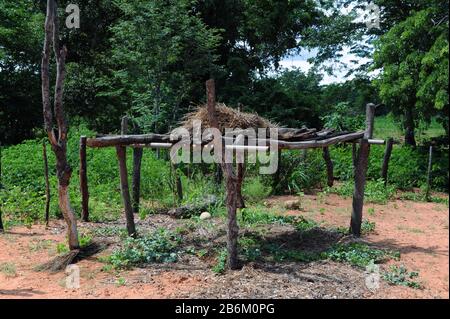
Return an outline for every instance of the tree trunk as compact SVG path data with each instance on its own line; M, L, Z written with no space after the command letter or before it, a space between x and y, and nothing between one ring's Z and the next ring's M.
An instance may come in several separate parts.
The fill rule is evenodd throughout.
M432 160L433 146L430 146L429 149L429 156L427 172L426 186L426 190L425 197L427 201L431 201L430 195L431 187L431 178L432 164Z
M407 107L405 114L405 144L415 147L416 147L415 132L415 126L412 109L408 108Z
M55 0L47 0L47 8L45 24L45 37L41 67L42 87L43 107L44 125L48 135L52 149L56 157L56 168L58 180L58 190L59 206L66 222L68 226L68 231L69 249L74 250L79 249L79 245L76 218L70 204L68 189L72 171L70 166L67 161L67 135L68 129L63 107L63 88L65 73L65 59L67 55L67 50L64 45L61 49L59 45L57 7ZM50 103L50 78L49 74L50 50L52 39L56 63L56 67L57 71L54 98L54 109L52 114ZM53 113L57 126L57 133L53 129Z
M4 228L2 220L2 205L0 205L0 233L3 232ZM0 144L0 191L2 187L1 175L2 177L1 160L1 154L2 156L1 152L2 148L1 145L1 141Z
M49 224L49 214L50 202L51 198L49 181L48 167L47 150L45 141L44 140L42 144L43 146L43 154L44 168L45 188L45 195L46 199L45 210L45 216L46 226L50 225Z
M327 185L332 188L334 181L333 162L332 162L330 154L328 147L324 147L326 148L323 148L323 157L325 161L326 165L327 175Z

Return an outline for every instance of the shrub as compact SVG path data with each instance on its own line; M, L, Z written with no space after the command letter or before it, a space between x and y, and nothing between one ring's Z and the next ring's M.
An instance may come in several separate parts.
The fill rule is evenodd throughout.
M390 267L389 271L383 273L383 279L387 281L390 285L397 285L409 287L418 289L423 288L421 284L413 280L415 278L419 276L419 272L409 272L403 265L399 266L394 265Z
M246 200L247 200L252 203L255 203L260 201L267 197L272 191L272 189L270 186L266 186L263 182L261 178L259 176L257 177L253 177L248 179L244 181L242 192Z

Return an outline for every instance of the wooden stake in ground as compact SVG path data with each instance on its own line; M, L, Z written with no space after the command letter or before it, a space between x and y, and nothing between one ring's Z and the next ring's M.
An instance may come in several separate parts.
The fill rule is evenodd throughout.
M431 186L430 188L431 182L431 176L432 164L432 160L433 146L430 145L429 150L429 157L427 173L426 188L426 192L425 197L427 201L429 201L431 200L430 195Z
M366 130L363 137L360 142L359 151L356 160L354 179L355 184L354 188L352 204L352 213L351 217L350 230L353 235L359 237L361 234L362 214L364 199L364 193L366 181L366 176L370 146L368 139L371 139L373 134L374 125L375 105L369 102L366 107Z
M225 157L222 150L222 159L221 166L225 179L226 191L226 203L228 215L227 228L227 248L228 254L227 265L229 269L236 269L239 267L238 260L237 245L239 230L236 217L237 207L237 178L233 170L232 163L225 163ZM219 129L218 121L216 116L215 109L216 100L215 97L215 84L213 79L211 79L206 82L207 99L207 103L209 122L212 127ZM219 151L216 147L214 151Z
M392 137L390 139L389 137L386 143L386 147L383 159L383 162L381 170L381 177L384 181L384 185L386 186L387 185L388 177L388 171L389 163L392 152L393 147L393 143L394 141Z
M48 168L48 163L47 152L46 143L44 140L42 144L43 146L43 154L44 168L45 188L45 195L46 199L45 210L45 215L46 227L48 227L49 223L49 212L51 196L50 191Z
M2 220L2 205L0 205L0 233L4 231L4 228ZM0 145L0 190L2 187L2 180L1 182L2 177L1 162L1 152L2 148L1 147L1 142Z
M324 147L323 150L323 157L325 161L326 165L327 173L327 185L332 188L334 181L333 162L332 162L330 154L329 149L328 147Z
M127 226L128 235L132 237L137 237L132 206L131 201L129 189L128 179L128 175L126 163L126 146L116 146L116 151L118 159L119 165L120 181L122 198L124 206ZM123 117L122 121L121 130L123 135L127 133L128 125L127 117Z
M44 125L53 151L56 157L56 168L58 180L58 197L60 209L68 226L68 238L70 250L76 250L80 248L78 237L77 224L75 215L71 207L68 192L72 170L67 160L67 138L68 128L64 113L63 102L63 87L65 75L65 61L67 54L67 50L65 46L61 48L59 44L57 9L56 0L47 0L47 8L45 24L45 35L41 67L43 108ZM55 56L57 71L54 98L54 107L52 112L50 100L50 78L49 74L50 52L52 43ZM58 129L54 130L54 121L53 115Z
M143 153L143 148L134 148L133 151L133 160L132 183L132 195L133 203L132 201L133 211L135 213L139 213L140 199L140 194L141 172L141 168Z
M83 221L88 222L89 220L89 193L88 189L87 168L86 145L86 140L87 140L86 136L80 136L80 147L79 151L80 163L79 177L80 181L80 191L82 199L82 217Z

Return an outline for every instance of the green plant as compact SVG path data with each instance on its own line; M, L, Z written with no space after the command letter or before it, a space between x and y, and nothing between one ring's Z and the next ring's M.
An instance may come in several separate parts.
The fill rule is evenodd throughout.
M272 191L272 187L270 186L265 185L262 180L258 175L257 177L253 177L246 180L245 181L244 183L242 192L247 201L251 203L255 203L260 201L267 197Z
M363 234L368 234L375 231L376 224L375 223L368 220L363 220L361 226L361 230Z
M148 236L142 237L136 239L132 238L127 238L121 248L115 250L109 258L109 262L116 268L129 268L129 267L153 262L160 263L176 262L178 259L177 249L180 243L181 238L163 228L159 228Z
M417 289L421 289L422 285L413 279L419 276L419 272L409 272L404 265L397 266L393 264L389 269L389 271L384 272L382 276L384 280L386 280L389 284L393 285L397 285L409 287Z
M340 262L347 262L353 265L361 267L365 267L371 263L379 263L392 258L399 258L399 254L395 252L387 251L374 248L366 244L360 243L351 243L347 244L338 244L334 245L331 249L325 252L323 256L332 260Z
M56 250L58 254L63 254L69 252L69 248L68 248L67 244L63 243L58 243L56 247Z
M221 274L225 272L227 260L227 256L228 256L226 247L225 249L224 247L223 249L219 250L216 264L212 267L212 271L217 274Z

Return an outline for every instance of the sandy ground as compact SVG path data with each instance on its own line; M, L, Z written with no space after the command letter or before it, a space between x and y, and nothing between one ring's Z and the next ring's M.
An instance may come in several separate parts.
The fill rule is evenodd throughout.
M247 265L240 271L218 276L212 273L207 263L181 263L165 265L156 265L145 268L119 272L104 269L105 264L99 261L96 256L78 263L81 280L79 289L66 289L66 273L51 274L44 272L36 272L34 268L55 256L57 243L64 242L64 224L60 221L53 221L50 230L41 225L35 225L30 228L17 227L0 236L0 298L200 298L282 297L295 298L449 298L449 259L448 255L449 233L449 217L447 205L396 200L384 205L366 204L364 214L365 218L376 223L375 232L365 236L364 240L384 248L390 248L401 252L401 260L389 262L398 265L403 264L410 270L419 271L418 281L425 287L421 289L393 286L383 283L378 291L370 292L364 287L364 272L348 265L330 262L298 263L286 263L282 265ZM302 209L284 212L288 214L302 215L327 225L348 227L351 201L335 195L322 196L304 195ZM284 196L268 199L276 204L296 197ZM98 227L81 223L79 227Z

